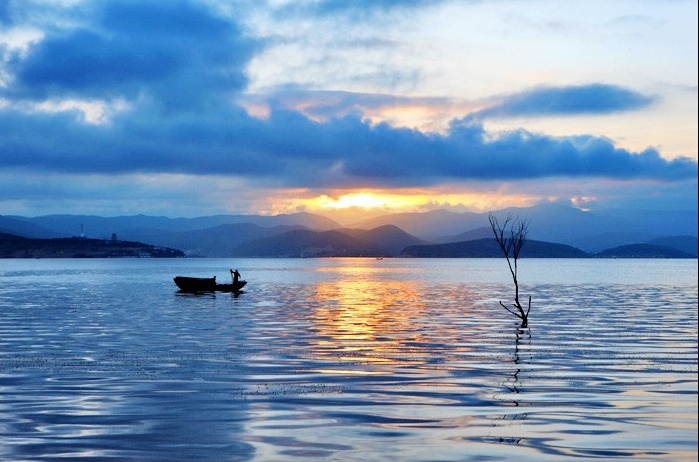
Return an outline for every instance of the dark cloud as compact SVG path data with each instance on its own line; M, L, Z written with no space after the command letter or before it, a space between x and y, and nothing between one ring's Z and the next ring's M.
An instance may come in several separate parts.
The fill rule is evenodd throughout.
M5 97L13 99L39 100L62 97L109 99L119 97L130 99L141 97L150 98L166 109L198 108L218 101L227 92L239 91L248 83L243 69L259 45L244 36L235 25L218 17L205 8L186 1L158 2L113 1L97 4L103 9L95 8L93 24L69 30L53 30L41 41L30 49L28 54L15 56L7 66L14 79L13 86L3 92Z
M564 87L543 87L505 97L501 102L478 113L479 117L552 116L590 114L605 114L642 108L654 102L654 98L614 85L598 84Z
M447 135L426 134L416 130L395 128L385 124L374 126L356 116L348 116L325 123L314 122L293 111L274 111L266 121L251 118L241 111L233 109L206 114L151 119L148 111L123 115L108 125L90 125L78 122L73 114L27 115L6 110L0 111L0 131L14 135L0 138L0 167L21 167L75 173L183 173L255 177L286 186L400 186L431 185L453 180L510 180L558 177L599 177L625 179L643 178L669 181L697 177L697 163L687 159L665 160L653 149L635 153L616 148L610 141L592 136L555 138L520 130L495 137L471 119L454 121Z

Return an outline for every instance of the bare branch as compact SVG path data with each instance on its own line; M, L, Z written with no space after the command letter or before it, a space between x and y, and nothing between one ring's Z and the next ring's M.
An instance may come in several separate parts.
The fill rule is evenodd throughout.
M520 314L510 309L500 301L500 305L506 310L512 314L518 317L520 317Z
M518 217L514 219L510 213L507 216L502 224L491 212L488 217L493 233L498 244L506 259L515 287L515 302L513 305L516 311L510 309L500 302L502 307L522 320L522 327L526 327L528 323L528 315L531 308L531 297L529 297L529 304L526 313L519 300L518 267L518 261L528 233L529 222Z

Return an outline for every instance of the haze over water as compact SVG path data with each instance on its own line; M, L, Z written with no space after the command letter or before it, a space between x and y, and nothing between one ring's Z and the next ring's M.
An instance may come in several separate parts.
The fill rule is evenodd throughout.
M494 461L629 460L672 461L697 460L697 260L524 260L520 262L521 295L533 297L529 328L524 330L497 302L509 302L515 292L503 259L216 259L0 260L0 460L181 460ZM229 268L238 268L248 283L243 294L186 295L178 293L171 279L176 275L215 276L225 283Z

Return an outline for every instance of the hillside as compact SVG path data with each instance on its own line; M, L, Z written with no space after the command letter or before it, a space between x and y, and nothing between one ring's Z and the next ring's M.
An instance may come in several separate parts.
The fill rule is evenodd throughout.
M393 225L385 225L370 230L356 229L340 229L338 231L363 241L376 248L383 256L392 256L399 255L406 246L426 244L426 242L418 238L407 233L398 227Z
M492 229L488 226L489 227L482 227L474 229L461 233L457 235L443 236L436 239L434 241L435 244L441 244L465 241L470 241L480 239L489 238L493 238L494 236Z
M405 248L401 255L408 257L435 258L498 258L503 256L502 251L494 238L481 239L444 244L412 246ZM565 245L532 240L528 240L523 247L521 255L522 258L587 258L588 254L579 249Z
M366 242L338 231L329 231L319 232L307 230L294 230L275 236L252 240L241 245L234 250L234 255L241 257L310 257L365 256L380 256L379 250Z
M695 256L674 248L647 244L636 244L612 248L596 253L588 253L574 247L565 245L533 240L527 240L522 249L521 258L589 258L593 257L600 258L697 258ZM407 257L434 258L496 258L504 256L495 239L482 239L435 245L424 245L407 247L401 254Z
M671 247L646 244L632 244L610 248L596 254L597 257L612 258L696 258L696 256Z
M553 203L547 203L525 208L509 208L492 212L500 218L510 214L529 220L530 239L569 245L591 253L620 245L647 242L654 239L677 235L696 236L698 225L697 210L665 211L650 210L646 211L623 210L607 211L583 211L568 205ZM355 227L368 229L388 224L392 224L417 237L433 243L445 243L449 240L469 240L480 237L485 237L483 228L489 228L488 213L458 212L443 210L434 210L429 212L388 214L358 223ZM471 232L482 235L459 239L459 234Z
M339 228L339 223L325 217L308 213L296 213L271 216L255 215L218 215L190 218L171 218L159 216L134 215L130 216L104 217L84 215L49 215L37 217L0 216L0 231L27 237L48 238L78 236L82 233L89 237L107 239L114 233L125 239L133 239L137 234L163 235L205 230L225 225L250 224L266 228L271 228L279 226L302 227L319 230L327 230Z
M79 238L33 239L4 233L0 233L0 258L103 258L126 257L168 258L183 257L184 253L175 249L128 241L106 240Z
M646 244L673 248L679 250L692 256L697 257L699 253L699 240L693 236L666 236L668 237L657 238L644 243Z
M275 235L248 241L237 247L233 252L234 256L291 257L371 256L398 256L404 247L424 242L394 226L388 225L369 230L353 229L340 229L329 231L294 230Z
M225 224L206 229L176 232L168 232L149 230L133 230L125 234L127 238L159 245L181 249L189 256L218 257L229 257L238 256L236 249L244 243L251 240L275 236L289 231L306 228L298 226L285 226L265 227L250 223L237 223L235 224Z

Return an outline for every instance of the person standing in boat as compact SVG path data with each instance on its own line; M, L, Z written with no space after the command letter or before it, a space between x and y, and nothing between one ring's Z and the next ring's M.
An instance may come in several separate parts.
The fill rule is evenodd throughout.
M240 276L240 274L237 269L235 271L231 269L230 269L232 280L232 282L234 285L238 283Z

